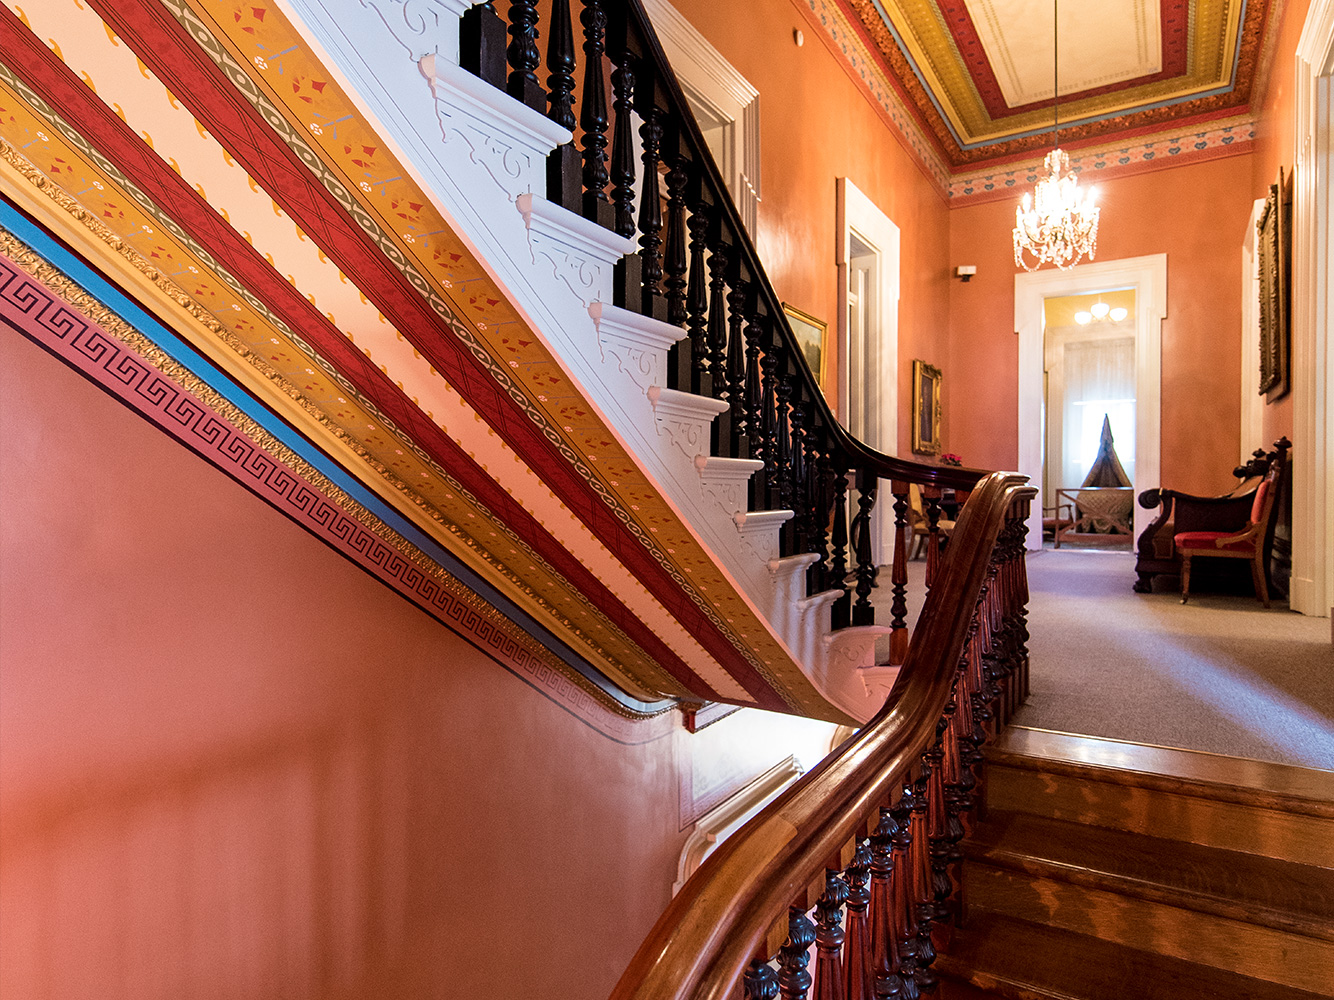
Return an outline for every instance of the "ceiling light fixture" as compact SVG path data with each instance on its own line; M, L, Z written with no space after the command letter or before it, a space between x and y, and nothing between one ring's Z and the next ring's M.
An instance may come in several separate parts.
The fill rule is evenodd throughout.
M1120 322L1128 317L1128 310L1123 307L1117 307L1113 308L1099 299L1089 310L1076 312L1074 317L1077 324L1082 325L1087 325L1095 320L1102 321Z
M1053 0L1053 43L1054 107L1053 148L1043 161L1049 175L1037 182L1033 195L1025 194L1016 211L1016 223L1013 233L1015 263L1030 272L1049 262L1065 271L1087 256L1092 261L1096 252L1099 211L1095 204L1095 188L1081 194L1075 174L1070 170L1068 155L1059 147L1059 92L1057 26L1057 0Z

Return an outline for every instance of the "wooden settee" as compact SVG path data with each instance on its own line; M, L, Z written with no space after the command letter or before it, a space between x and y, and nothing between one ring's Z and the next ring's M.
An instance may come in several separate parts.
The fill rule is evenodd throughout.
M1137 542L1136 581L1132 588L1139 593L1152 593L1154 576L1180 577L1182 556L1175 550L1173 539L1178 533L1208 531L1235 531L1245 526L1250 514L1256 490L1273 463L1279 463L1278 482L1280 494L1287 489L1287 454L1291 444L1285 436L1279 439L1269 453L1258 448L1249 462L1232 470L1239 482L1231 491L1214 497L1200 497L1169 489L1149 489L1139 495L1138 502L1146 509L1160 508L1158 515L1141 534ZM1265 535L1265 564L1268 569L1276 522L1281 503L1272 503Z

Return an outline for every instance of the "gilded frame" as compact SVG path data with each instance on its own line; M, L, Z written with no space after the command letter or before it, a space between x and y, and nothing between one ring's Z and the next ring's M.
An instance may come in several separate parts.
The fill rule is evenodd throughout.
M782 307L804 356L813 373L816 377L819 388L828 397L830 388L828 379L829 359L831 346L829 326L826 322L785 302Z
M912 451L917 454L938 455L943 451L940 437L941 409L941 388L942 374L941 369L915 358L912 371L913 399L912 422Z
M1290 388L1290 348L1291 335L1290 290L1292 236L1291 231L1291 172L1285 173L1280 166L1278 181L1271 185L1257 228L1259 288L1260 344L1260 370L1259 393L1266 396L1266 402L1273 402L1287 394Z

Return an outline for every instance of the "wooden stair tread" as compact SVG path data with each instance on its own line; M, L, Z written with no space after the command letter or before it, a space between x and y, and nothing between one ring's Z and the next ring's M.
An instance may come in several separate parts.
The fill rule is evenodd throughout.
M1334 870L1249 854L1031 815L993 810L964 843L965 855L972 861L1210 913L1334 942Z
M985 752L989 763L1060 775L1095 778L1101 781L1167 791L1334 819L1334 771L1236 758L1201 752L1152 746L1016 726L1012 726Z
M933 968L941 974L1005 996L1030 1000L1119 1000L1130 995L1139 1000L1192 1000L1203 997L1225 997L1231 1000L1318 1000L1319 994L1231 973L1205 965L1141 951L1088 936L985 913L969 921L966 927L953 930L947 949L942 949Z

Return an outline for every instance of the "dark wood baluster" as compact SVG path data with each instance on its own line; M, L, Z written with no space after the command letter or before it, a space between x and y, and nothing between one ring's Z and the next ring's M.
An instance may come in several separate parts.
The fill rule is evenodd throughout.
M575 45L569 4L569 0L553 0L551 11L547 52L549 103L547 117L573 132L577 125L573 108L574 98ZM572 140L552 150L547 159L547 198L570 211L580 212L582 195L581 160L576 144Z
M743 992L744 1000L775 1000L778 995L779 987L777 975L771 966L764 959L754 958L743 975Z
M778 430L778 396L777 349L773 343L773 334L771 329L766 340L766 348L760 363L762 372L761 430L765 465L764 476L766 488L765 508L773 505L773 496L778 488L779 477Z
M844 985L844 972L841 954L845 939L845 932L842 927L843 907L849 896L849 888L834 868L826 869L825 888L816 905L816 934L817 958L814 976L813 997L817 1000L845 1000Z
M632 101L635 79L634 63L627 53L623 53L612 74L615 121L613 133L611 157L611 180L615 186L612 195L615 212L614 229L620 235L629 239L636 234L634 203L635 166L632 121Z
M945 773L945 735L948 731L949 717L955 710L955 699L947 702L942 718L938 721L936 741L928 751L933 768L928 778L928 834L931 874L932 897L935 920L945 920L949 917L948 900L952 891L952 883L948 874L949 852Z
M688 223L690 238L690 260L686 301L691 348L691 392L713 397L713 384L708 365L709 357L708 326L708 288L705 263L706 239L709 225L707 215L709 206L702 199L693 203Z
M822 592L833 585L829 574L828 533L833 495L834 476L831 461L827 452L816 448L818 438L816 432L807 436L812 450L808 463L812 470L813 497L812 550L820 555L820 559L808 569L808 588L811 593Z
M793 393L797 388L796 377L792 372L790 364L783 359L776 374L777 384L776 434L777 438L777 510L795 510L792 488L792 464L794 457L792 434ZM783 524L779 538L780 555L785 557L797 552L793 518Z
M937 987L938 979L932 968L936 955L932 938L932 928L936 912L930 858L928 800L933 762L930 748L921 754L918 777L915 781L910 824L912 834L910 863L912 872L912 898L916 908L918 931L916 975L920 991L931 992Z
M728 316L727 353L725 362L731 430L731 456L741 458L750 458L748 432L745 318L750 298L750 287L744 266L735 261L727 295Z
M638 217L640 270L642 277L641 311L660 320L669 318L661 286L663 276L662 245L663 217L661 207L661 190L659 182L660 150L663 133L660 110L656 103L656 85L650 71L641 74L636 96L636 101L643 122L640 128L642 150L643 188Z
M728 338L726 276L730 247L719 237L712 241L711 252L708 259L709 279L709 306L707 330L708 365L712 378L712 389L714 398L725 400L729 395L729 385L727 375L727 348Z
M845 956L845 988L846 1000L872 1000L872 974L868 912L871 897L868 887L871 860L870 847L863 841L855 850L853 860L846 869L845 877L848 884L846 945Z
M874 624L874 609L869 598L876 584L877 569L874 564L870 533L870 520L876 497L877 477L858 468L856 477L859 494L858 505L859 509L852 525L851 538L856 564L857 583L856 587L857 599L852 608L852 625L857 626Z
M601 0L584 0L580 20L585 32L583 47L585 59L580 119L579 123L584 132L583 143L583 216L609 229L615 228L615 213L605 191L608 181L606 158L608 115L604 76L603 58L608 19Z
M488 1L471 6L462 16L460 24L460 66L498 89L506 89L506 24L495 10L494 3Z
M911 864L912 835L910 825L915 796L910 782L904 782L899 802L890 810L896 826L892 841L894 863L892 909L897 937L898 971L903 981L902 997L906 1000L917 1000L919 988L917 980L918 938L919 933L915 901L913 897L913 870Z
M796 512L791 522L795 530L795 553L809 552L809 527L810 523L808 470L806 459L806 407L802 397L802 386L798 378L794 377L791 394L790 430L791 442L789 508Z
M909 632L906 619L907 613L906 593L907 585L908 529L907 519L910 486L907 482L891 481L891 491L895 521L895 531L891 580L891 626L889 664L900 665L905 661L909 643Z
M849 626L851 617L851 594L846 582L848 567L847 561L848 543L847 502L849 482L847 476L846 459L840 458L835 473L833 493L833 522L831 534L831 557L828 584L841 590L843 595L834 602L831 611L832 628L836 630Z
M938 524L941 512L939 488L921 487L928 522L926 586L929 590L934 585L940 554L939 528Z
M670 161L670 168L666 178L668 193L668 215L663 267L664 273L663 285L668 306L668 322L674 325L684 327L688 319L687 298L687 240L686 199L690 162L686 157L678 155ZM690 350L682 350L685 363L682 374L689 368L691 358ZM681 386L688 385L688 378L682 380Z
M752 294L746 332L746 355L743 403L745 411L745 428L749 457L767 461L765 454L764 424L762 412L764 403L760 361L761 350L760 343L765 334L764 325L766 321L754 312L755 299ZM751 477L751 510L761 509L761 493L765 478L762 474Z
M509 34L511 40L506 53L511 70L506 89L511 96L538 112L545 112L547 95L542 89L535 72L540 63L540 55L536 42L538 33L536 27L538 19L537 3L532 0L511 0L509 12Z
M871 955L875 975L874 984L876 998L903 997L904 983L898 974L897 941L892 918L892 888L893 864L892 841L897 827L889 809L881 808L878 826L870 838L871 850Z
M789 910L789 928L788 939L779 951L778 958L779 969L778 976L779 992L783 1000L807 1000L813 977L807 970L810 949L816 940L816 927L799 907L791 906Z

